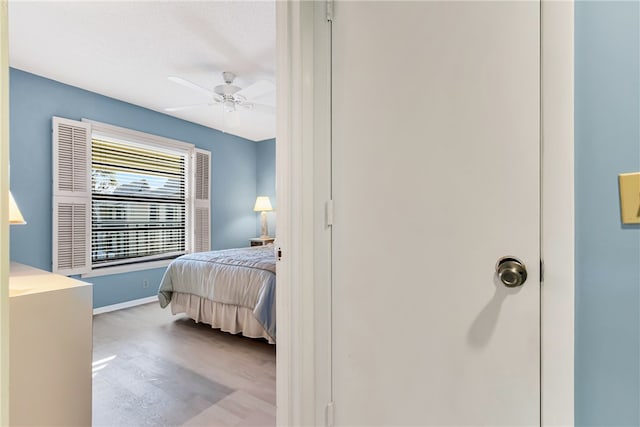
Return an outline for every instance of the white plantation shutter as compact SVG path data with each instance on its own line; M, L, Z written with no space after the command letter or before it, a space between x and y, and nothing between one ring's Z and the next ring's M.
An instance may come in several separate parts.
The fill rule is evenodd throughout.
M54 272L65 274L81 274L88 271L88 262L89 242L86 237L89 226L86 219L89 218L89 208L88 203L80 203L72 201L65 201L64 198L58 198L54 203L54 216L57 220L54 223Z
M85 123L61 118L53 117L53 136L52 140L53 150L53 257L53 272L66 275L89 273L91 266L90 247L91 231L91 183L90 179L91 166L90 162L91 152L91 126Z
M211 167L211 153L205 150L195 149L194 158L194 202L193 241L193 252L202 252L211 250L211 232L210 225L211 221L210 214L210 184L211 176L210 171Z

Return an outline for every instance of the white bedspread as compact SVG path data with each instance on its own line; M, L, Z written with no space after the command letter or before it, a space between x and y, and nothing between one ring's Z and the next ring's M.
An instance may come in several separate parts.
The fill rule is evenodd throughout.
M165 307L170 303L173 292L191 294L217 302L249 308L270 336L275 340L275 256L272 244L265 246L188 254L175 259L166 270L159 289L159 299L161 307Z

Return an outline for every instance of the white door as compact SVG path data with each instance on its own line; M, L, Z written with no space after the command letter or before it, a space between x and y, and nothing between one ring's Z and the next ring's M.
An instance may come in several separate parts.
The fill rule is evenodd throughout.
M332 169L334 212L332 255L332 386L336 425L539 425L540 401L540 286L539 274L540 66L540 4L535 1L499 1L343 2L336 2L332 36ZM495 275L496 261L507 254L519 258L528 269L528 278L522 287L508 288Z

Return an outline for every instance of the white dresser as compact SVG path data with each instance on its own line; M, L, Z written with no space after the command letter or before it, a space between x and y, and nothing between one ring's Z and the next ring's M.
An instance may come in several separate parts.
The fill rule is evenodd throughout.
M91 426L92 390L92 290L91 284L12 262L9 281L10 315L10 426L36 425L57 426Z

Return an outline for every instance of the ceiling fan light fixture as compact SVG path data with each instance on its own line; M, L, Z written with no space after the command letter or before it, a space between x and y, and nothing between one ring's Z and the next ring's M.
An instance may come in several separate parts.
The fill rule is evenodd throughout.
M228 98L223 101L223 108L225 113L230 113L235 111L236 110L235 105L235 103L233 99Z

